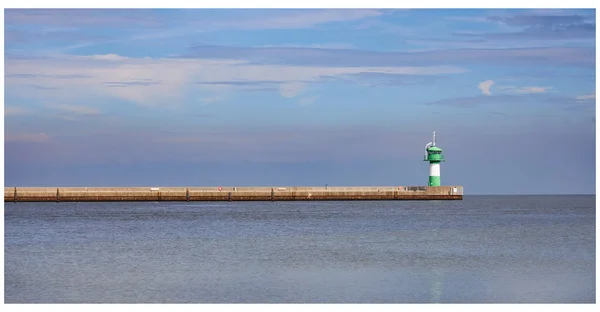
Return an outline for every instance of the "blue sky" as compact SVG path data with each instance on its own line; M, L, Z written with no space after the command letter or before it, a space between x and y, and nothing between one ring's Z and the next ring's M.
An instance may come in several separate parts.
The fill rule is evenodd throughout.
M441 165L441 182L446 185L463 185L468 194L595 193L596 18L594 9L396 9L392 10L308 9L170 9L82 9L6 9L4 17L4 94L4 165L6 186L80 186L327 185L427 185L429 165L422 161L424 149L436 129L438 146L443 148L447 162Z

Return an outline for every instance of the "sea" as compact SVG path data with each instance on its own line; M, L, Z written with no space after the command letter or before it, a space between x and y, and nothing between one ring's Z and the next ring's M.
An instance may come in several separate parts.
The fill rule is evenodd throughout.
M461 201L307 201L243 202L152 202L4 203L4 303L596 303L596 210L595 195L489 196L466 195Z

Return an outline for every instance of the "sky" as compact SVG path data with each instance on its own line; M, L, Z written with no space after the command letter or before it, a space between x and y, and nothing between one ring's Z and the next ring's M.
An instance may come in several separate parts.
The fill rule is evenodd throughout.
M13 186L388 186L427 185L429 166L422 157L434 129L446 160L441 166L441 185L462 185L466 194L595 194L596 143L596 20L595 9L4 9L4 186Z

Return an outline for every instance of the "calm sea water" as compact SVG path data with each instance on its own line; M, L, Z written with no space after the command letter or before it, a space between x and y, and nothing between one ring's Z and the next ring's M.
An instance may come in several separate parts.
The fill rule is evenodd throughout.
M5 303L368 303L548 303L554 302L595 303L595 196L466 196L463 201L359 201L337 202L226 202L53 203L5 203Z

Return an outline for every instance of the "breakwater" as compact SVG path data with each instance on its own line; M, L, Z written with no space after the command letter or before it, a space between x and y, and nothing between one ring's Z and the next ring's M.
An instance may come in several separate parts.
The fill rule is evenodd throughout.
M386 186L382 187L4 187L4 202L67 202L90 201L273 201L296 200L461 200L463 196L463 186L441 186L437 187L421 186Z

